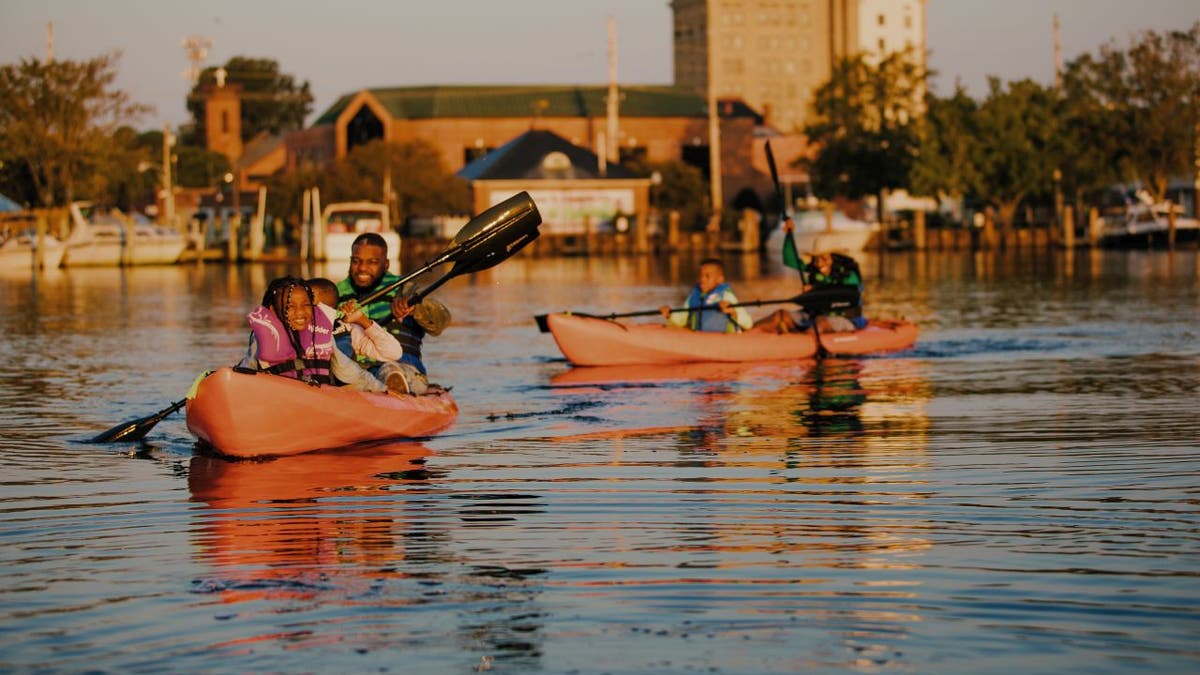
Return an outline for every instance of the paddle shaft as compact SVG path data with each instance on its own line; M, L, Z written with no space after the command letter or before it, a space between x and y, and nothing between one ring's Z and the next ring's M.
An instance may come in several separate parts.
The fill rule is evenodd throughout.
M800 305L813 314L819 313L820 309L840 308L853 306L858 300L858 292L848 287L828 287L815 289L789 298L750 301L729 304L728 307L755 307L765 305L790 303ZM597 315L579 312L568 312L576 316L608 320L633 317L661 315L661 309L656 309L603 315ZM714 304L695 307L670 308L669 312L698 311L720 309L720 305ZM535 319L541 332L550 332L546 321L547 315L537 315Z
M109 443L121 441L139 441L159 422L185 406L187 398L175 402L157 413L120 424L92 438L87 442L98 443Z
M769 139L765 143L765 150L769 168L776 192L781 204L781 210L786 220L790 222L790 218L786 214L786 207L783 203L783 196L781 184L778 175L776 164ZM818 325L819 313L810 310L812 327L817 350L816 354L818 358L825 356L827 352L822 343ZM797 270L803 284L807 286L809 282L802 259ZM795 250L794 238L790 226L785 231L785 235L790 239L793 250Z

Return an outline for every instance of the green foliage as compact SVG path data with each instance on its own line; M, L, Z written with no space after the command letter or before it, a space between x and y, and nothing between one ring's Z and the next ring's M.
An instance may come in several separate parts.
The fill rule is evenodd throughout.
M14 192L14 199L43 206L61 206L81 197L103 198L109 192L122 193L121 183L130 180L129 167L135 167L137 162L132 133L117 133L120 125L150 111L147 106L131 103L125 93L114 88L118 55L113 53L85 61L58 60L48 63L33 59L0 66L0 159L6 167L0 178L13 183L0 183L0 189Z
M454 213L472 213L472 201L469 185L446 168L436 147L427 141L418 140L402 143L389 143L377 140L353 149L347 157L323 171L310 166L273 177L268 183L272 214L295 222L299 221L303 190L313 187L319 187L322 203L362 200L385 202L384 187L386 177L390 176L393 223L404 223L409 217Z
M921 96L926 74L912 50L890 54L876 65L870 63L861 55L839 61L830 80L818 89L814 98L816 121L805 126L805 133L818 148L815 158L805 163L810 174L815 194L824 198L843 196L855 199L868 195L879 195L885 190L908 186L920 143Z
M931 95L926 98L926 110L918 160L914 163L911 190L917 194L930 195L946 194L959 195L967 194L976 182L974 161L977 135L974 118L978 108L977 102L960 86L950 98L939 98Z
M313 98L307 81L297 84L294 77L280 72L279 63L275 59L234 56L223 66L226 85L237 85L241 87L241 139L246 142L261 132L277 135L283 132L302 128L306 117L312 110ZM206 134L204 112L205 90L216 85L218 67L208 67L203 70L187 99L187 108L194 120L183 140L189 144L203 144Z
M658 185L652 187L652 206L662 213L673 211L679 212L681 225L684 231L702 231L711 213L709 206L709 186L702 173L699 169L682 161L658 162L654 163L634 161L625 163L625 167L634 172L638 177L649 177L657 172L662 180Z
M1001 224L1009 225L1022 200L1027 196L1040 190L1048 191L1053 182L1053 173L1058 164L1055 151L1059 125L1056 109L1056 96L1053 90L1027 79L1009 83L1006 90L998 78L992 77L988 97L974 113L972 127L976 140L968 183L971 192L994 204L998 210L998 219Z
M1200 21L1187 31L1144 32L1123 51L1112 43L1102 46L1097 56L1085 55L1068 65L1064 79L1064 90L1075 133L1074 149L1084 152L1091 162L1117 168L1115 173L1080 173L1081 187L1096 187L1103 181L1118 178L1126 182L1141 181L1158 200L1165 195L1168 179L1173 175L1192 171L1200 118Z
M182 187L208 187L217 185L222 181L225 174L231 171L231 165L227 157L222 153L208 150L200 147L176 146L175 155L174 179L176 184Z

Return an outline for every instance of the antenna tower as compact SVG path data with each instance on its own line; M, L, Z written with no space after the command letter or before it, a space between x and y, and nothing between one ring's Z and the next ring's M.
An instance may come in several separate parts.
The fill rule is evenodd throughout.
M203 64L212 45L212 39L200 36L190 36L183 39L181 44L190 63L189 68L185 71L185 75L193 87L197 84L199 76L203 69Z

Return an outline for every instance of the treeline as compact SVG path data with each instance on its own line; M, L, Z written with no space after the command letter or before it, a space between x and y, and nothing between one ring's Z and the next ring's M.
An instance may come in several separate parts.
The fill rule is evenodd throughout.
M987 96L977 101L959 87L946 98L927 90L930 73L924 72L912 53L896 53L873 65L861 57L843 61L815 97L816 121L803 130L819 149L804 165L809 169L815 196L859 198L901 188L917 195L958 197L995 208L999 224L1010 224L1019 207L1030 199L1049 203L1057 192L1082 205L1090 195L1118 183L1141 183L1156 200L1164 198L1170 177L1193 175L1200 148L1196 135L1200 121L1200 24L1183 31L1145 32L1133 38L1126 49L1111 42L1065 65L1059 86L1046 86L1027 79L1006 83L991 77Z

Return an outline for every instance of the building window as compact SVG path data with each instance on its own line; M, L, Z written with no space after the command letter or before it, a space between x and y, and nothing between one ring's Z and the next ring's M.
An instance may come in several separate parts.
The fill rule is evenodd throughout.
M465 147L463 153L464 165L483 157L490 153L494 148L490 147L476 146Z
M882 13L877 15L877 22L879 26L884 26L886 22L886 18L884 14L883 15Z
M645 164L647 157L647 148L643 146L627 146L619 148L619 162L624 165L630 163L641 164Z
M565 179L570 177L572 165L570 160L567 155L561 152L556 151L548 154L544 157L541 163L542 174L545 178L556 179Z
M225 134L229 132L229 110L221 110L221 133Z

